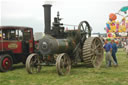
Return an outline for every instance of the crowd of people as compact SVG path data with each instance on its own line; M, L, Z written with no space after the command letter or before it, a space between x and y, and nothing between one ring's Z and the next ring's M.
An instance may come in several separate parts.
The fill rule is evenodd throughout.
M114 39L109 40L107 39L106 38L104 45L104 49L106 53L105 58L106 63L106 67L111 67L113 63L113 66L117 67L118 65L116 54L118 49L117 46L117 44L116 44Z

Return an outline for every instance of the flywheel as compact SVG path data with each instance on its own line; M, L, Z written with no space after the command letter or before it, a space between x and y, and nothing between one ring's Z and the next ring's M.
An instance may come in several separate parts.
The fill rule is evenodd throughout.
M100 38L96 37L89 37L89 38L85 40L83 47L83 53L82 51L83 60L86 66L89 67L94 67L99 68L101 66L103 59L103 46Z

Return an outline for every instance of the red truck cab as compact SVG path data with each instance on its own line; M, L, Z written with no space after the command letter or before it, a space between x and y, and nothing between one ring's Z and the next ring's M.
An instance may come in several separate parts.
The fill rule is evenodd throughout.
M26 59L29 54L34 52L34 42L33 33L33 29L29 27L11 26L0 26L0 71L4 72L7 71L11 69L13 64L17 64L17 63L21 62L25 63Z

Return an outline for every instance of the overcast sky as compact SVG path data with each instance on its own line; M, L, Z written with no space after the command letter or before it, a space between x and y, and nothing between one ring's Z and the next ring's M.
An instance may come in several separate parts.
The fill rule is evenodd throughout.
M52 9L52 15L51 19L53 23L53 17L56 16L58 10L60 13L60 17L64 18L63 19L62 22L65 24L77 25L81 22L79 21L85 20L89 22L93 30L93 32L99 32L103 33L105 32L104 30L105 24L108 20L108 17L110 13L113 13L118 12L119 9L124 6L128 6L128 1L126 0L1 0L0 3L0 15L1 13L0 21L1 19L0 24L3 25L7 25L24 26L33 27L35 33L36 32L43 32L44 24L44 10L42 6L45 3L49 3L45 1L49 1L53 4ZM74 28L72 27L67 27L70 28Z

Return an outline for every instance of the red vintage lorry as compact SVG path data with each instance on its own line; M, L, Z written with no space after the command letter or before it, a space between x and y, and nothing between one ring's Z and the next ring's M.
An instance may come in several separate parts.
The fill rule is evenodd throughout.
M34 49L34 44L33 29L29 27L15 26L0 26L0 70L1 72L5 72L11 69L13 64L18 64L16 63L23 62L25 64L27 56L32 53L33 53Z

